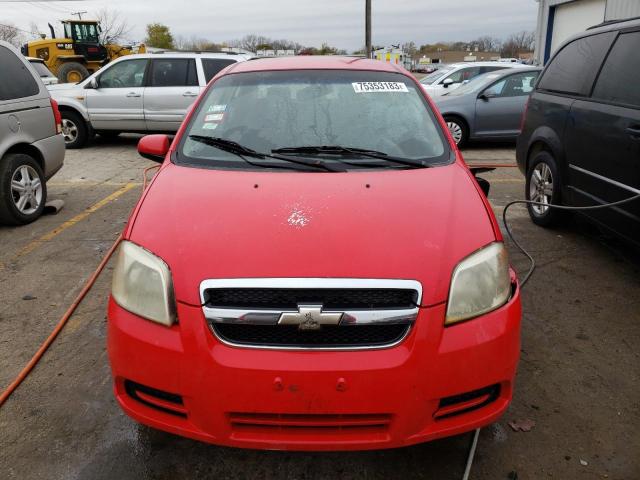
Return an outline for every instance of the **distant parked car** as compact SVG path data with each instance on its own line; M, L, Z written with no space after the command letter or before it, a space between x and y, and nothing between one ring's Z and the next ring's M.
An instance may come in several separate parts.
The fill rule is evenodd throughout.
M39 76L20 53L8 43L0 41L0 115L0 223L14 225L30 223L40 216L44 208L47 196L46 181L50 178L62 167L65 153L64 142L61 134L61 118L56 103L50 97Z
M521 135L517 143L517 161L521 171L526 175L526 198L537 202L580 206L610 203L640 194L640 73L640 20L617 22L591 29L570 40L559 49L543 72L530 99ZM640 246L640 200L616 207L584 212L591 220ZM529 213L534 223L543 226L551 226L561 221L563 212L543 205L529 205Z
M521 64L496 62L465 62L459 63L449 64L428 75L419 81L427 93L432 97L436 97L457 88L463 84L482 74L501 69L521 67Z
M63 133L67 148L81 148L94 133L106 137L114 137L123 132L177 132L188 108L206 85L219 71L231 64L250 59L248 55L219 53L163 53L125 56L110 63L78 84L63 84L51 87L51 94L59 103L63 121Z
M456 144L460 147L464 146L468 140L515 140L520 132L520 126L527 99L534 86L536 80L542 68L531 68L499 70L481 75L459 88L434 99L447 124Z
M53 85L58 83L58 79L48 68L45 63L43 59L32 57L27 57L28 61L39 75L41 80L45 86Z

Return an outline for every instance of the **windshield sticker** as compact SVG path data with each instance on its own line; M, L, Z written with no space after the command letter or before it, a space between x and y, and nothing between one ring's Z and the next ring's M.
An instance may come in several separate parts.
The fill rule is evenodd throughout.
M355 93L408 93L408 89L405 83L399 82L353 82L352 85Z
M219 113L215 114L211 114L207 115L206 116L204 120L206 122L218 122L222 121L224 114L225 113Z
M218 126L220 124L216 123L204 123L202 127L203 130L215 130Z
M214 112L215 113L224 112L226 109L226 105L210 105L208 108L207 112L210 113Z

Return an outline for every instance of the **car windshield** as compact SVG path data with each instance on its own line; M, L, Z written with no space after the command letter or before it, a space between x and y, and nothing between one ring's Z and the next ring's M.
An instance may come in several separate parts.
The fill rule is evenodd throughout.
M459 96L471 93L476 93L480 90L490 82L500 77L502 73L490 72L478 76L472 79L458 88L444 94L446 97Z
M426 85L430 85L434 83L443 76L453 71L455 69L452 67L444 67L438 69L430 74L424 77L419 82Z
M49 77L53 77L53 75L48 69L44 63L37 61L32 61L31 64L41 78Z
M183 136L175 162L214 168L254 169L258 167L268 167L309 170L311 163L320 162L325 171L350 170L356 168L391 168L426 167L450 162L450 151L442 132L419 87L406 76L396 73L342 70L295 70L291 71L259 71L225 75L215 82L202 99Z

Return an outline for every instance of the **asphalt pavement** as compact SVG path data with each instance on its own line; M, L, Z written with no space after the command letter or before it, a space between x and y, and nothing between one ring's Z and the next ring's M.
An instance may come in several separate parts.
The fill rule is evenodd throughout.
M539 267L523 292L522 353L514 400L506 415L498 423L482 430L472 474L472 479L543 479L640 479L640 254L574 216L560 229L546 230L533 226L523 207L515 207L509 219L519 240L536 257ZM105 343L107 302L112 262L37 367L0 410L0 478L15 479L249 479L461 479L470 434L403 449L368 452L303 453L251 451L217 447L158 432L137 425L120 411L113 397ZM137 156L135 149L138 137L129 135L110 141L97 141L88 149L68 151L64 169L48 183L50 198L63 199L66 207L56 215L45 216L33 224L18 228L0 228L0 391L9 384L53 328L122 229L142 189L142 169L154 164ZM515 167L513 145L474 146L463 152L468 164L497 163L505 166L483 176L491 182L490 200L497 214L507 202L523 197L524 179ZM526 271L529 263L509 243L512 263L520 273ZM514 432L508 422L531 421L535 424L529 432Z

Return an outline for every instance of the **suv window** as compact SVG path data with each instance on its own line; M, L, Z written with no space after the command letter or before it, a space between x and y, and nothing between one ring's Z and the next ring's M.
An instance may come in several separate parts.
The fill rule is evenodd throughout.
M598 78L593 94L595 98L614 103L620 103L640 107L640 72L640 57L637 52L640 47L640 32L633 32L620 35L609 55Z
M144 74L147 63L147 59L135 59L133 60L126 60L118 63L110 67L99 76L99 88L128 88L143 87Z
M453 80L453 83L461 83L472 79L480 74L481 67L469 67L467 68L463 68L453 73L444 79L449 79Z
M205 75L205 79L207 83L220 71L227 66L235 62L234 60L228 59L221 59L203 58L202 61L203 68Z
M539 84L539 89L553 92L585 96L589 94L595 77L612 39L613 32L599 34L580 38L568 44L556 54L547 68Z
M152 62L149 86L156 87L189 86L198 86L197 76L196 71L195 60L186 58L178 59L154 59Z
M39 87L31 72L21 60L12 51L5 47L0 47L0 65L2 65L2 74L0 74L0 101L9 100L33 96L39 93Z

